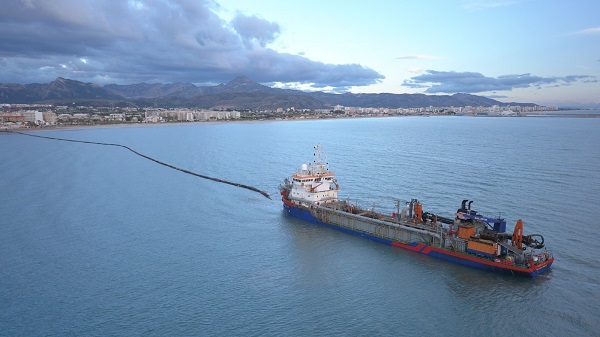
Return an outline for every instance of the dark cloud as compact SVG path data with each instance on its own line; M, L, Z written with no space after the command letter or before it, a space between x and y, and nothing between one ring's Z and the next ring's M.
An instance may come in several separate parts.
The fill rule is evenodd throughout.
M248 41L256 41L263 47L268 43L272 42L279 33L280 29L278 24L261 19L255 16L247 16L240 14L233 19L232 24L241 37Z
M245 75L259 82L295 82L312 84L316 87L346 88L373 84L385 77L375 71L357 64L326 64L308 59L302 56L280 53L266 46L280 34L279 24L256 17L239 14L229 24L215 14L218 4L209 0L131 0L115 1L93 0L2 0L0 4L0 82L30 83L51 81L59 76L84 81L100 83L175 82L210 83L225 82L239 75Z
M413 77L403 83L403 86L414 88L426 88L425 93L455 93L459 92L468 93L477 93L495 91L509 91L516 88L520 88L535 87L539 88L550 85L559 86L569 85L575 82L592 78L592 76L577 75L573 75L562 77L542 77L529 74L506 75L495 77L488 77L476 72L450 72L427 70L424 74Z

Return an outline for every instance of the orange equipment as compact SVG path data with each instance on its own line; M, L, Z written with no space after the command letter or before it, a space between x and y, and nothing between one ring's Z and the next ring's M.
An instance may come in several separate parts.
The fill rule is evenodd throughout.
M458 237L464 239L468 239L475 234L475 227L472 225L459 225L458 228Z
M520 218L516 224L514 230L512 238L512 245L517 248L521 250L523 249L522 243L523 241L523 222Z
M420 202L416 202L414 206L414 210L415 216L416 221L422 221L423 210L422 205Z

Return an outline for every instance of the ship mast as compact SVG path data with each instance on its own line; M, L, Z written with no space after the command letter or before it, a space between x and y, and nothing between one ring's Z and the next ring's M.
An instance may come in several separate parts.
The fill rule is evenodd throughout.
M314 146L315 153L314 154L314 159L313 163L309 164L311 165L311 173L312 175L325 173L329 171L326 167L327 163L323 163L321 157L322 157L322 153L321 151L322 149L320 145L316 145L318 146Z

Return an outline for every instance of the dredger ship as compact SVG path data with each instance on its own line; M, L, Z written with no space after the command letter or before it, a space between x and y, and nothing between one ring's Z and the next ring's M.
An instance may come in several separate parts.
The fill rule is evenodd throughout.
M339 185L329 167L328 163L322 162L321 146L315 146L314 159L312 163L304 164L287 180L280 187L284 210L290 216L359 236L452 262L478 268L517 275L536 276L548 271L554 260L552 255L544 246L544 237L538 234L523 235L523 220L518 220L512 233L506 233L506 219L485 217L471 208L473 201L463 200L453 219L422 211L423 205L418 199L413 199L400 209L400 203L396 201L397 211L391 214L384 214L356 206L347 201L338 199Z

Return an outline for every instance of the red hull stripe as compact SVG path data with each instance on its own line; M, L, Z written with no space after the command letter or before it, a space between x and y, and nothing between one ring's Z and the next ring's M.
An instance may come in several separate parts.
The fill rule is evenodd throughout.
M504 269L530 273L536 270L541 269L550 264L555 260L552 258L539 265L534 266L530 268L522 268L505 264L501 262L497 262L489 261L466 255L461 254L454 252L445 250L435 247L429 246L419 243L413 243L409 245L396 242L392 242L392 245L421 253L428 255L433 251L441 254L448 255L461 259L463 259L491 266L498 268Z
M434 247L428 246L420 253L428 254L432 251L462 259L464 259L483 264L499 268L518 271L523 272L532 272L538 269L541 269L555 260L552 258L539 265L534 266L530 268L522 268L504 264L501 262L496 262L484 260L450 251L449 251Z
M425 246L424 244L418 243L414 243L410 245L403 244L398 242L392 241L392 245L395 246L396 246L413 251L420 252Z

